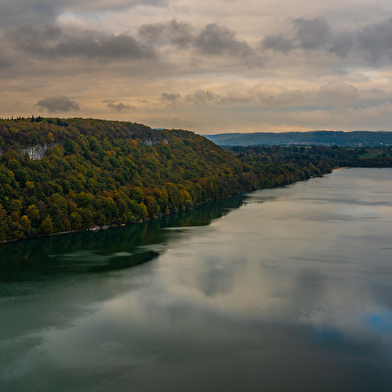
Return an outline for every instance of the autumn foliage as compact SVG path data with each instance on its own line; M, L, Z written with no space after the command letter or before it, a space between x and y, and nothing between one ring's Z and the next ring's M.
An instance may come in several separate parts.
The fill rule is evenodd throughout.
M13 120L0 120L0 241L27 238L32 236L87 229L91 227L134 223L189 209L200 203L263 187L289 183L328 171L329 168L311 167L305 171L300 166L279 162L261 162L246 156L240 157L224 150L202 136L184 130L155 130L139 124L88 119L21 118ZM49 146L42 159L31 159L23 150L26 146Z

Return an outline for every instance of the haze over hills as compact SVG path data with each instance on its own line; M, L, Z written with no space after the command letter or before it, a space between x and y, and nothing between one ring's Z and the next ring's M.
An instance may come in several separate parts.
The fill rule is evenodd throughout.
M228 133L212 135L203 135L208 139L219 145L232 146L270 145L291 145L295 144L304 145L326 145L349 146L371 146L392 145L392 132L378 131L354 131L350 132L336 131L324 131L298 132L288 132L276 133L268 132L246 133Z

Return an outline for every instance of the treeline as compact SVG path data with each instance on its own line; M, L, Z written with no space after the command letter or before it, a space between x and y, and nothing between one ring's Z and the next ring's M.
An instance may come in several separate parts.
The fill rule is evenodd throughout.
M28 271L35 273L37 268L56 264L56 272L63 270L68 274L76 270L78 274L83 267L89 271L100 269L107 269L111 270L125 268L138 263L146 258L156 256L151 251L151 247L147 246L153 243L164 244L168 242L168 236L172 237L174 233L161 229L173 226L177 227L198 226L208 226L211 221L229 213L230 209L239 207L244 199L241 194L228 199L218 200L208 204L203 204L196 209L165 216L160 219L147 221L141 224L129 225L118 230L102 230L94 232L85 232L63 236L50 236L36 240L15 242L1 246L0 268L2 272L0 280L5 281L9 278L16 279L25 279ZM82 267L80 262L75 265L73 257L66 257L79 249L93 250L103 255L112 253L115 248L118 257L107 259L101 265L95 261L91 264L85 262ZM17 272L22 266L24 274ZM60 257L45 257L55 254ZM52 272L48 269L42 268L42 271ZM118 252L123 252L123 256Z
M0 163L0 239L5 240L30 237L35 235L85 229L95 225L100 226L133 223L175 212L190 209L196 204L247 190L241 162L206 139L189 132L177 130L169 131L157 131L138 124L92 120L72 119L62 120L60 125L56 119L42 119L38 122L28 119L0 120L0 145L3 149ZM33 160L21 152L22 147L46 144L52 145L41 160Z
M41 235L115 225L134 223L190 209L201 203L260 188L291 183L329 172L334 165L328 161L309 156L296 162L272 150L268 152L228 152L206 139L191 132L179 130L155 130L139 124L87 119L49 119L39 118L0 120L0 241L27 238ZM44 158L34 161L21 149L35 145L49 145Z
M250 146L246 147L240 146L226 147L227 150L231 151L244 162L250 161L252 165L256 162L263 164L268 164L271 162L293 165L305 168L312 165L319 168L321 173L325 168L350 167L392 167L392 147L369 147L353 148L333 146L332 147L322 146Z
M104 138L110 137L117 140L121 139L138 138L150 139L152 141L158 141L162 139L162 134L144 125L127 122L115 122L91 119L84 119L78 118L70 119L50 118L36 117L26 118L21 117L14 119L0 119L0 150L11 148L15 150L28 146L53 144L54 142L64 144L68 138L77 138L80 136L93 136L102 142Z

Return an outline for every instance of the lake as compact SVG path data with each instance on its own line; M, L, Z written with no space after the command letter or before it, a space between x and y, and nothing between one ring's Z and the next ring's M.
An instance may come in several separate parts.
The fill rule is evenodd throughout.
M139 225L28 240L0 245L0 392L45 391L301 391L391 391L392 384L392 169L342 169L325 176L279 188L261 190L202 206L192 211Z

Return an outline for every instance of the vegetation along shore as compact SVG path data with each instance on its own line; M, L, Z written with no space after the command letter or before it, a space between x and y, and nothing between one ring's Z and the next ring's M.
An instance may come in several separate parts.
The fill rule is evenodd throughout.
M261 188L286 184L331 172L333 168L341 166L391 166L390 149L350 148L314 146L309 148L301 147L234 147L223 149L202 136L183 130L155 130L140 124L79 118L69 119L39 118L0 119L0 241L6 241L59 233L135 223L169 214L191 209L198 204Z

